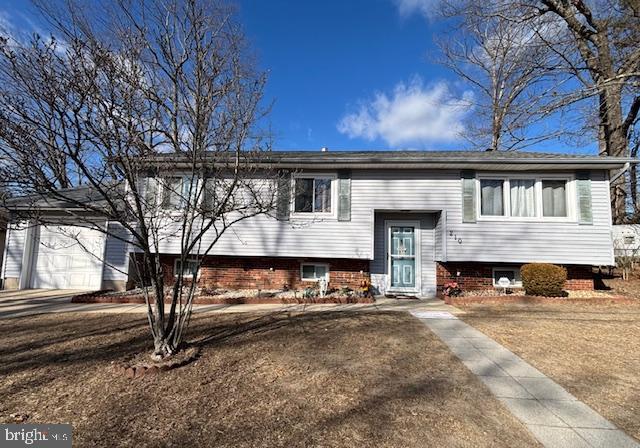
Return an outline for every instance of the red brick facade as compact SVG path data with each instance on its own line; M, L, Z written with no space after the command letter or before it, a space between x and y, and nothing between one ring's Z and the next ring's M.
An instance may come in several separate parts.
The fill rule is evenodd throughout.
M274 257L270 258L262 257L246 257L212 256L205 258L201 265L200 272L200 284L204 286L241 289L281 289L286 287L293 289L303 289L311 284L301 280L301 263L310 262L315 262L329 265L329 288L349 287L355 289L362 287L362 281L370 281L369 260L343 259L319 260L315 259ZM166 283L174 283L174 263L176 256L161 256Z
M462 290L480 290L493 289L493 275L492 268L497 265L494 263L450 262L452 263L437 263L437 289L440 294L445 283L452 281L457 281ZM564 267L567 269L567 276L566 289L571 290L594 290L594 284L593 275L590 266L569 265Z

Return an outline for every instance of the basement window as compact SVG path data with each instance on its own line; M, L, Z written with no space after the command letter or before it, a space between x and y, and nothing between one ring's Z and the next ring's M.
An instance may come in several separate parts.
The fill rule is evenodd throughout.
M176 259L174 266L174 276L177 277L182 273L183 278L193 278L195 274L197 278L199 271L199 262L196 260L185 260L184 264L181 263L180 259Z
M304 281L317 281L323 278L328 282L329 280L329 267L327 264L301 263L301 279Z
M510 287L522 287L522 282L519 269L510 267L496 267L492 269L493 273L493 283L494 287L502 287L500 284L500 279L504 278L508 279L510 283Z

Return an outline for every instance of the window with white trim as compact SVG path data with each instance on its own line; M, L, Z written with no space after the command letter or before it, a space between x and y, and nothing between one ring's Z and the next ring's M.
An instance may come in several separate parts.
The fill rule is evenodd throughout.
M505 278L510 282L510 287L522 287L522 282L519 269L514 267L496 267L492 269L493 281L493 285L496 287L502 287L500 284L500 279Z
M180 259L176 259L174 265L174 276L178 277L182 273L183 278L193 278L195 274L197 278L199 271L199 262L196 260L186 260L182 264Z
M327 264L307 263L301 263L301 279L304 281L317 281L323 278L328 282L329 280L329 267Z
M571 217L572 204L569 192L570 178L559 176L478 176L478 198L479 202L478 213L480 218L527 219L567 219Z
M327 176L306 176L294 177L294 213L332 213L332 184L335 177Z

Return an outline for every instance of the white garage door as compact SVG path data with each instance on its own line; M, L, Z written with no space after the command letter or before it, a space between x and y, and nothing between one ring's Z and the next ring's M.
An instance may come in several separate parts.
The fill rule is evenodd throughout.
M31 287L36 288L87 289L97 289L101 288L104 246L105 237L103 233L93 229L71 226L60 225L56 226L40 226L34 249L33 269L31 276Z

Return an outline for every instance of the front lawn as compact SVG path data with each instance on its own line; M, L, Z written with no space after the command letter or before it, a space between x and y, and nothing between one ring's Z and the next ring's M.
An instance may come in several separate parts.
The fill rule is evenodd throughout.
M464 308L467 314L461 316L465 321L502 344L536 367L632 436L640 441L640 305L547 304L543 305L475 305Z
M146 325L141 315L91 314L46 315L0 320L0 397L0 422L13 422L12 414L27 415L27 422L71 422L74 427L74 446L188 446L245 447L253 446L396 447L440 446L455 447L517 447L538 446L537 442L423 324L404 313L367 313L329 312L292 315L214 315L194 317L190 339L200 341L201 355L197 361L177 369L133 380L115 374L111 363L150 348Z

